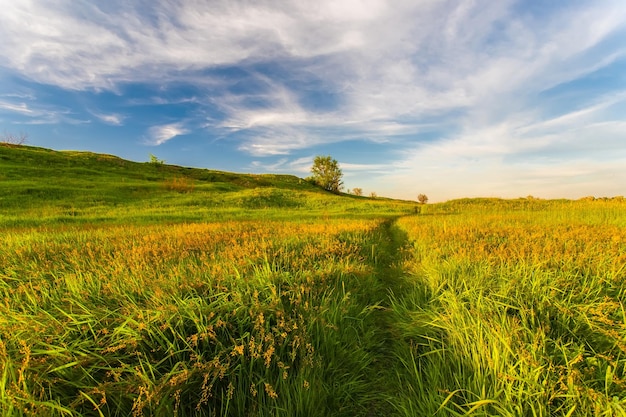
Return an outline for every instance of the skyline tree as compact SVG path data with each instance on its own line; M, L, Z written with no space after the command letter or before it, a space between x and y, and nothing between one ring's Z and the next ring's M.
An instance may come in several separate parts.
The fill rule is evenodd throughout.
M339 166L338 162L330 156L321 156L317 155L314 159L311 169L312 177L313 182L328 191L338 193L343 185L342 179L343 173Z

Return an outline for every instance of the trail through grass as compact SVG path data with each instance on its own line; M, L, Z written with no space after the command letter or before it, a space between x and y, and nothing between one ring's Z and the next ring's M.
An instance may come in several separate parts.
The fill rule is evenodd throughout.
M376 394L375 401L368 405L367 417L390 416L396 415L394 404L398 395L397 386L394 382L395 378L395 371L398 367L398 359L394 352L398 350L397 343L403 343L400 333L395 322L395 317L391 308L393 298L407 291L407 283L403 267L410 253L407 249L409 243L406 233L397 227L395 218L382 223L373 233L377 236L366 260L372 265L373 275L380 288L371 294L378 294L379 299L372 308L372 322L375 327L373 348L374 359L367 371L366 377Z

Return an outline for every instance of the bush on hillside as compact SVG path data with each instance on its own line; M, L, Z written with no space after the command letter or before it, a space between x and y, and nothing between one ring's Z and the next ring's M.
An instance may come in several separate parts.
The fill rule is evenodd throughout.
M175 177L168 179L164 182L164 186L167 190L174 191L181 193L189 193L193 191L195 187L195 185L193 181L185 177Z

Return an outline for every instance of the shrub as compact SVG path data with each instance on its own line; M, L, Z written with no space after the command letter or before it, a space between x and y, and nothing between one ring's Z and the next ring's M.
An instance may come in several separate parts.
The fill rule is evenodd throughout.
M181 193L188 193L193 191L195 187L193 181L188 178L184 177L176 177L168 179L164 182L164 186L167 190L174 191Z
M165 164L165 160L160 159L156 156L152 154L149 155L150 160L149 163L155 165L161 165Z

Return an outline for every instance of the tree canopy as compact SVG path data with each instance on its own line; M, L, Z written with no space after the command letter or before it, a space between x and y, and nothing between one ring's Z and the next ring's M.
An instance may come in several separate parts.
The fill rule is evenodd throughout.
M313 182L325 189L332 192L338 193L343 185L342 179L343 175L342 171L339 166L338 162L330 156L315 156L311 170Z

